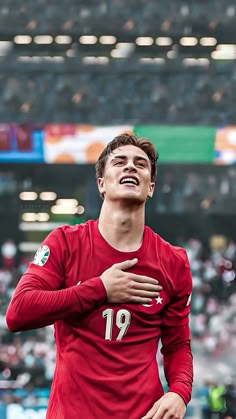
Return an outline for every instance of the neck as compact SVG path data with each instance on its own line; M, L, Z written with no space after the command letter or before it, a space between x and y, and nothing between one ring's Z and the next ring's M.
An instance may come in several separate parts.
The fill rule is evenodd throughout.
M101 210L99 218L98 227L100 232L103 237L111 246L120 251L129 252L138 250L142 244L143 238L145 218L144 214L145 204L137 206L124 208L119 207L113 208L104 201Z

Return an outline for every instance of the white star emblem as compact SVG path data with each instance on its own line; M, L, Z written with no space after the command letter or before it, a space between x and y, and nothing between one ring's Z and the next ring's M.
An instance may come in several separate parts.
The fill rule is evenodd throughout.
M162 304L163 300L163 297L162 299L160 296L156 298L155 297L157 304Z
M162 304L163 300L163 298L159 296L160 297L155 298L157 304ZM146 307L150 307L154 304L141 304Z

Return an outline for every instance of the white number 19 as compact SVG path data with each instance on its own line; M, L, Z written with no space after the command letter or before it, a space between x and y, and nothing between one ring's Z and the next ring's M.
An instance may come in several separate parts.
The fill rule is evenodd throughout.
M120 309L116 314L116 325L120 330L116 340L122 340L127 331L130 324L131 319L131 315L129 311L125 309ZM106 318L106 322L105 337L106 340L111 340L112 338L113 323L114 317L114 310L110 308L106 309L102 313L103 318Z

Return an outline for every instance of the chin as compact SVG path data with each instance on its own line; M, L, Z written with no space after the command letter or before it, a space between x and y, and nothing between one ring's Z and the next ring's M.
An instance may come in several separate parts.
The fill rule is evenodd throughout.
M120 196L120 200L122 200L130 204L130 205L133 204L137 204L141 205L147 200L143 197L138 196L136 195L135 197L135 194L128 194L125 196L124 194L121 198Z
M147 196L146 195L144 196L139 194L135 191L128 190L126 191L122 191L119 193L115 193L112 195L110 195L111 199L117 201L123 201L128 202L131 204L137 203L141 204L145 202L147 200Z

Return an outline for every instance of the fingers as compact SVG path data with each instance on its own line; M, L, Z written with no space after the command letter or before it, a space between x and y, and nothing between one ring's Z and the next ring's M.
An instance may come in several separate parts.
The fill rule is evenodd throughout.
M158 282L158 280L157 279L142 275L135 274L133 273L129 273L129 278L132 279L137 282L142 283L147 283L156 285ZM131 260L122 261L124 262L114 264L112 268L116 267L115 268L123 271L128 269L134 266L139 261L137 260L139 259L135 258Z
M106 290L108 301L112 303L122 302L125 303L148 304L152 304L152 299L160 296L160 293L163 288L159 283L157 279L149 277L144 275L140 275L124 271L134 266L135 266L139 259L133 258L135 259L123 261L123 262L114 264L100 276Z
M160 291L164 288L162 286L158 284L158 282L157 280L155 284L145 283L141 283L137 281L131 281L133 282L129 285L135 290L146 291L156 293L159 295Z
M146 415L141 418L142 419L153 419L155 414L155 412L156 414L159 407L158 403L155 403L152 408L148 411Z
M155 285L155 286L159 283L157 279L142 275L135 274L133 273L129 273L129 278L136 282L140 283L151 284Z
M125 302L129 303L138 304L152 304L152 298L143 297L134 295L135 296L130 296Z
M133 294L130 294L127 300L127 302L139 304L152 304L152 302L153 298L157 298L157 296L151 295L148 293L144 294L143 290L142 292L136 291L136 293L132 295Z
M135 258L131 260L127 260L119 263L114 264L113 266L123 271L124 270L125 270L129 269L137 264L138 260L139 259Z
M136 290L131 291L131 295L133 295L139 297L153 299L151 298L156 298L160 296L160 293L159 292L155 292L151 291L143 290L136 289Z
M131 279L132 279L137 282L143 283L147 283L156 285L158 282L158 280L157 279L142 275L135 274L133 273L129 273L130 280ZM131 260L122 261L124 262L117 263L113 265L113 269L115 266L115 268L123 271L128 269L136 265L139 259L135 258Z

